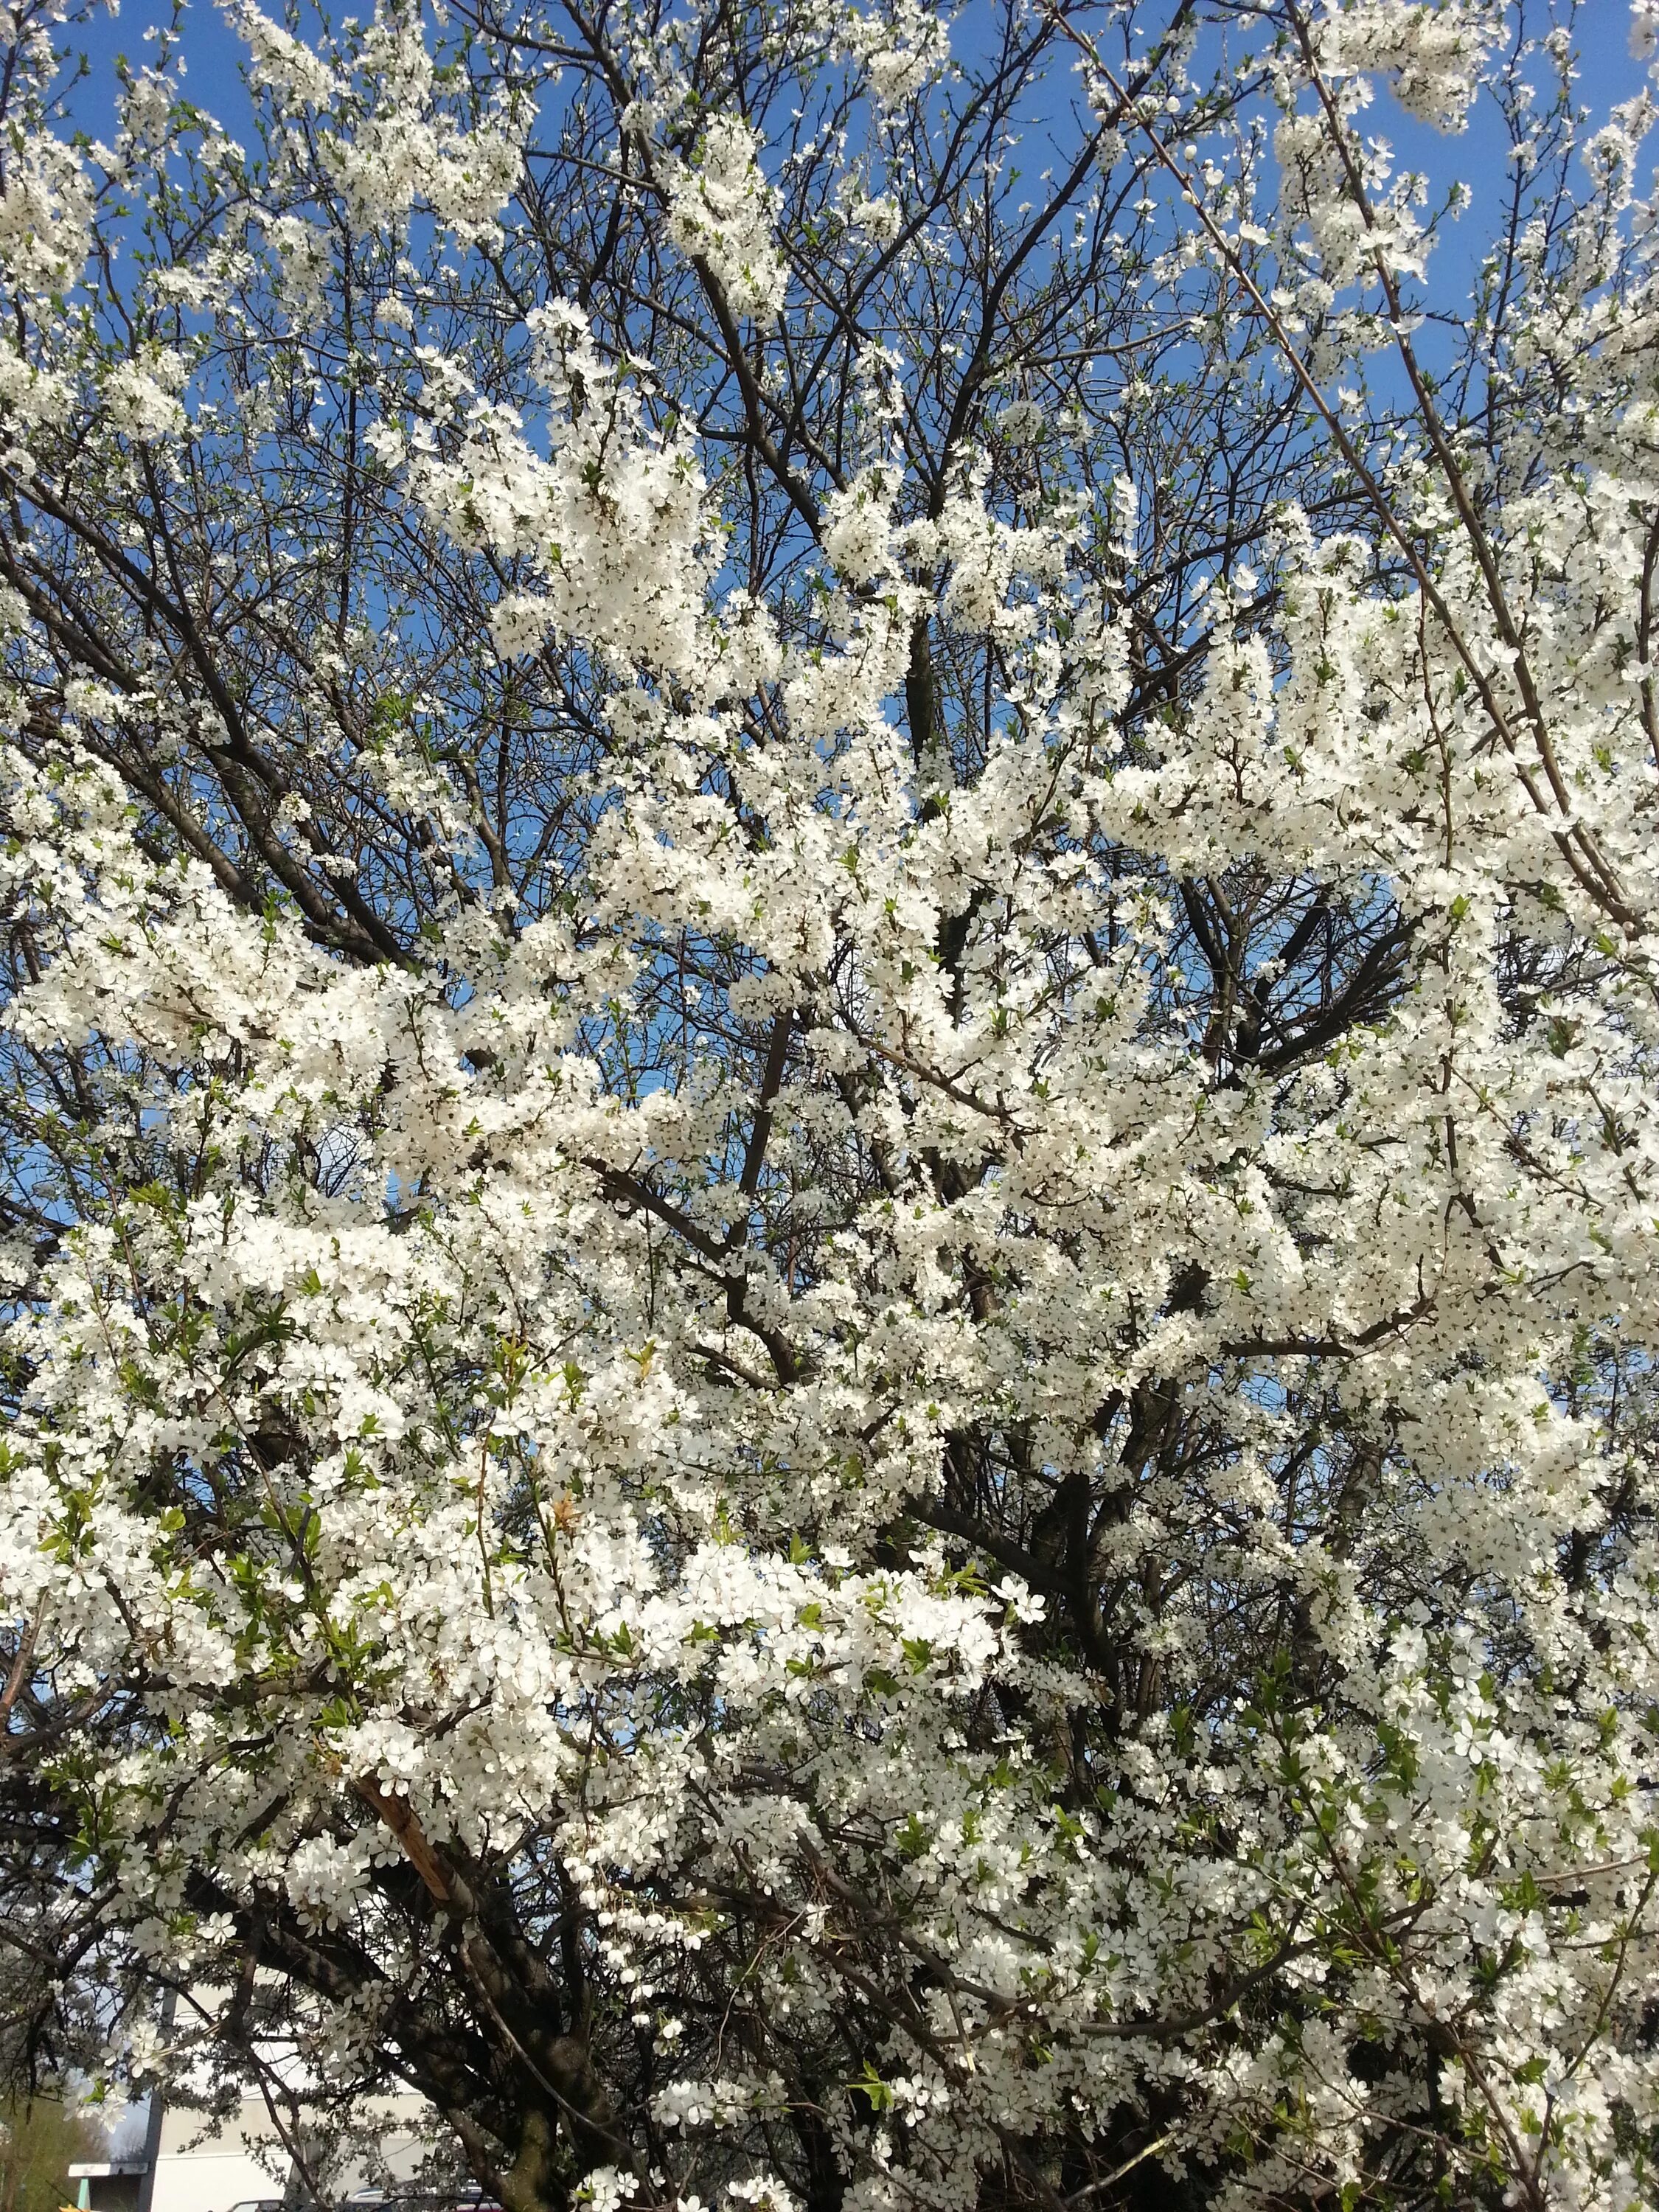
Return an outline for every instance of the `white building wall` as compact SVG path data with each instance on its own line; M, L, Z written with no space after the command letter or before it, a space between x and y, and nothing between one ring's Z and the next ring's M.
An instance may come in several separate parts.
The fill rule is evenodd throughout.
M244 2100L237 2120L205 2132L203 2115L176 2106L163 2111L151 2212L230 2212L231 2206L248 2198L281 2198L291 2161L276 2136L262 2099Z
M230 2212L230 2207L247 2199L283 2197L290 2166L290 2156L275 2130L263 2098L244 2099L236 2119L216 2126L207 2125L200 2113L178 2106L164 2109L151 2212ZM380 2154L394 2179L410 2178L430 2147L434 2114L422 2099L375 2100L364 2114L387 2124ZM330 2188L341 2197L363 2185L367 2176L350 2170L328 2177Z

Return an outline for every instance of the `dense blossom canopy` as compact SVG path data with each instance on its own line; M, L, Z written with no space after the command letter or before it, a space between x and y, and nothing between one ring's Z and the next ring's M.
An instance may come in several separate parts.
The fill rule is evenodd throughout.
M0 896L4 897L0 1868L39 2032L60 1967L140 2081L208 2051L228 2086L296 2041L313 2089L285 2122L302 2159L391 2082L421 2090L507 2206L823 2211L1651 2205L1659 2116L1659 1579L1653 1415L1659 1328L1659 278L1639 167L1659 10L1638 0L1624 103L1590 115L1576 91L1572 9L1528 0L381 0L369 19L179 18L144 61L76 80L62 8L25 0L8 22L0 191ZM246 78L206 113L185 67L235 40Z

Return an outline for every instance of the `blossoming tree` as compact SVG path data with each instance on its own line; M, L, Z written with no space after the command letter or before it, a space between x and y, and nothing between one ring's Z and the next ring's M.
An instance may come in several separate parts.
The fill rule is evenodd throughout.
M909 0L383 0L369 21L178 18L91 138L60 7L27 0L8 19L0 198L4 970L0 1868L35 1960L115 1977L141 2075L148 1990L233 2080L295 2038L315 2080L307 2129L396 2081L422 2092L507 2208L1603 2207L1653 2203L1659 1854L1654 1406L1659 1201L1659 286L1638 167L1656 11L1638 0L1625 104L1591 116L1575 90L1572 9L1447 0L974 0L953 20ZM236 40L246 75L222 121L185 97L185 62Z

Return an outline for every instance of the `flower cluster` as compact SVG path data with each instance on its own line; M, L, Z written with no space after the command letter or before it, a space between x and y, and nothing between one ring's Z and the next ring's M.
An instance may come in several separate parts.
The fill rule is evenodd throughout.
M1651 2200L1659 1924L1655 1359L1659 1359L1659 467L1655 233L1634 201L1639 102L1595 137L1586 198L1512 245L1559 277L1493 309L1467 420L1412 348L1433 226L1356 120L1382 90L1446 125L1498 75L1495 10L1389 1L1256 9L1265 103L1240 126L1179 36L1118 67L1032 9L1106 109L1068 165L1099 197L1086 249L1024 208L961 304L1001 146L936 193L891 157L901 130L951 160L944 27L908 0L894 11L776 10L732 84L722 12L666 29L646 11L461 48L395 7L319 44L241 11L267 161L204 129L199 220L112 295L98 155L58 129L44 57L0 206L12 305L0 380L13 522L0 530L0 887L6 921L0 1706L26 1850L137 1978L186 1975L239 2064L264 1992L327 2094L414 2083L513 2212L1101 2204L1132 2171L1220 2212L1307 2203L1630 2208ZM1099 175L1139 131L1181 189L1130 254ZM593 209L545 187L522 70L585 70L558 145ZM1412 428L1321 383L1322 346L1353 376L1388 343ZM132 100L124 163L172 160L153 88ZM1245 216L1277 101L1278 243ZM1208 427L1261 402L1248 454Z

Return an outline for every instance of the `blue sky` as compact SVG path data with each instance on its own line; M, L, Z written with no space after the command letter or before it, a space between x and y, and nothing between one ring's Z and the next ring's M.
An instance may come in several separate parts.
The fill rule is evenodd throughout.
M1584 100L1597 112L1639 89L1641 73L1630 56L1628 0L1582 0L1577 31ZM87 52L94 64L94 80L84 94L87 127L97 133L109 129L113 58L123 52L137 64L154 52L144 33L172 19L170 0L125 0L117 17L103 15L73 34L73 44ZM188 93L234 130L237 112L245 110L237 76L239 45L214 0L187 0L180 13L189 63ZM957 39L971 40L975 15L988 11L988 0L967 0L956 16ZM282 16L281 0L264 0L270 14ZM373 0L358 0L358 13L368 15ZM1162 9L1148 7L1149 24L1161 19ZM1479 188L1479 175L1468 179Z
M1405 114L1385 89L1380 89L1365 127L1392 142L1399 164L1422 171L1429 179L1431 204L1439 202L1454 179L1469 186L1473 202L1437 243L1430 268L1430 296L1453 321L1500 215L1502 198L1511 177L1502 128L1489 103L1478 103L1470 128L1457 137L1443 137ZM126 0L118 17L97 11L93 21L68 34L69 42L87 52L92 76L75 94L75 120L94 136L112 135L118 56L140 65L155 56L155 45L145 33L175 19L171 0ZM188 0L177 12L186 65L185 95L216 115L234 136L246 139L251 135L251 114L240 77L240 45L215 0ZM1580 0L1575 27L1580 99L1595 119L1640 89L1644 72L1630 54L1628 0ZM994 0L966 0L953 19L953 42L958 53L969 54L992 26ZM1146 0L1140 12L1151 37L1166 18L1170 0ZM1540 30L1548 24L1548 0L1530 0L1528 14ZM346 0L346 5L367 15L375 0ZM283 0L262 0L279 17ZM1068 105L1076 87L1066 84Z

